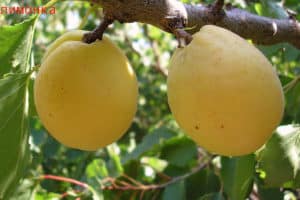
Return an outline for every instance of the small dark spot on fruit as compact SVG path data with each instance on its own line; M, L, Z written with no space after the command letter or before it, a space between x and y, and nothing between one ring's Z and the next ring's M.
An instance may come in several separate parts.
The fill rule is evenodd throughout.
M48 116L52 118L53 117L52 113L49 113Z
M221 128L222 128L223 130L224 126L222 123L220 127Z
M197 130L199 130L199 126L196 125L195 128Z

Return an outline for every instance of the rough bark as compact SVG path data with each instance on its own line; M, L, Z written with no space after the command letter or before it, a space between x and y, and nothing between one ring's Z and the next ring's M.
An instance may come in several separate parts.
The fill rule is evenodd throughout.
M165 31L176 34L184 28L189 28L185 31L192 33L196 32L203 26L207 24L214 24L218 26L223 27L232 31L244 38L252 39L255 43L269 45L284 42L289 43L300 49L300 23L292 17L285 19L276 19L259 16L237 8L227 5L222 9L223 0L217 0L214 5L191 5L182 3L176 0L85 0L102 6L105 16L110 19L117 20L123 23L136 22L140 22L153 25Z

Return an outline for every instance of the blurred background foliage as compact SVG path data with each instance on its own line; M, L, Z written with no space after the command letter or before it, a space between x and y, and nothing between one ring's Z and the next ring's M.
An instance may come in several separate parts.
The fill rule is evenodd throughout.
M300 155L300 86L299 82L300 70L300 51L287 44L280 44L269 46L258 46L276 68L286 91L286 109L282 123L265 146L254 154L245 156L228 158L210 154L197 145L180 130L170 112L167 102L167 95L166 78L158 69L167 70L169 59L178 44L173 36L152 26L138 23L122 24L115 22L105 33L126 53L138 77L140 94L137 114L131 127L119 141L107 147L94 152L85 152L68 148L60 144L51 137L44 128L36 115L32 95L34 76L31 77L29 85L30 107L29 123L30 127L30 163L26 170L24 178L13 193L12 200L27 199L45 200L68 199L122 199L126 200L133 199L193 200L250 199L275 200L279 199L292 200L300 198ZM101 8L79 1L63 1L56 4L56 15L41 15L37 21L30 60L31 67L40 65L41 59L48 45L66 31L79 28L89 30L94 29L100 22L102 18ZM296 18L300 21L300 0L227 0L226 2L256 14L277 18L287 18L289 13L294 13ZM29 15L0 15L0 27L16 24L28 19ZM84 188L77 184L73 184L68 181L60 181L54 180L44 175L52 175L71 178L88 184L89 188ZM22 5L20 0L1 0L0 6L13 6ZM34 6L40 6L46 4L45 0L25 0L23 5ZM193 4L210 4L212 0L183 0L183 2Z

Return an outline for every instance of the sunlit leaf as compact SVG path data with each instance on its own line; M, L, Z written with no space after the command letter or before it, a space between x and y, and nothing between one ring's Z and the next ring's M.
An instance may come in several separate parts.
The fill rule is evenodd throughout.
M28 125L28 95L26 87L27 85L29 74L13 74L15 75L10 75L0 80L0 155L1 159L0 172L0 199L8 199L8 195L12 192L17 185L20 178L22 177L24 168L29 159L28 150L28 138L29 134Z
M15 71L19 70L22 72L26 72L28 69L28 60L31 49L33 33L34 31L34 24L37 17L33 17L21 23L11 26L4 26L0 27L0 78L2 75L11 71Z
M95 159L87 166L86 173L88 178L99 177L101 178L106 177L109 175L108 172L106 165L106 163L101 159Z
M247 196L249 191L252 187L253 179L254 179L255 165L255 158L253 154L237 157L227 158L229 157L222 157L221 160L222 167L221 170L221 176L224 189L224 190L230 199L240 200L244 200Z
M287 126L282 126L277 129L277 133L273 135L266 145L266 147L261 151L260 156L259 163L259 168L265 172L266 176L264 179L265 186L270 187L279 187L283 186L283 184L295 179L299 173L300 163L300 128L296 126L289 125Z

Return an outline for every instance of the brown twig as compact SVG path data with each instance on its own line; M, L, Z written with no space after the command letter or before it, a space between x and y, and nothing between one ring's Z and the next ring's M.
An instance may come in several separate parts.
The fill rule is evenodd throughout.
M143 184L140 182L132 178L126 174L122 174L121 176L125 178L134 184L138 186L142 186Z
M91 191L93 190L89 185L83 182L70 178L59 176L52 175L46 174L47 175L43 175L37 178L40 180L46 180L44 179L53 180L57 181L70 183L81 187L85 189L87 189ZM63 192L65 193L61 194L61 200L69 195L68 192ZM80 193L80 191L74 190L73 191L73 192L78 193ZM82 198L78 197L77 196L76 200L80 200Z
M95 30L89 33L84 34L82 41L89 44L95 42L97 39L102 40L103 36L103 35L105 31L108 27L109 25L113 23L114 20L106 17L105 16L103 20L100 24Z
M173 178L161 172L157 172L157 175L162 179L166 181L169 181Z
M142 200L143 200L144 194L145 194L145 190L142 190L140 193L139 199Z
M181 48L187 45L191 42L193 38L191 34L187 33L184 29L174 29L173 34L174 32L174 34L177 39L178 43L178 47Z
M71 183L82 187L86 189L90 188L89 187L89 185L83 182L73 179L65 177L52 175L43 175L38 178L40 179L47 179L54 180L58 181Z
M192 40L192 36L188 33L185 30L185 29L187 22L180 14L178 11L175 15L166 16L165 19L168 21L167 26L169 27L165 28L171 31L170 32L174 34L178 42L178 46L179 48L184 47L184 46L189 44Z
M206 167L210 161L210 159L208 162L202 163L197 167L191 170L192 171L188 173L177 177L175 177L168 181L164 183L160 184L152 184L148 185L140 184L140 182L137 186L137 184L133 185L134 184L122 185L118 184L118 179L110 177L106 178L103 182L105 182L102 187L102 190L118 190L125 191L129 190L138 191L146 191L162 189L168 186L177 182L185 179L196 173ZM105 185L108 183L109 183L109 185Z
M201 162L196 168L192 169L189 173L169 179L167 182L159 184L154 184L146 185L136 180L125 174L121 175L120 178L124 178L130 182L128 182L124 181L117 178L109 177L107 177L101 181L101 189L104 190L131 191L140 192L140 199L142 199L144 195L145 192L150 191L159 192L159 190L164 188L170 185L185 179L203 169L210 163L211 159L209 159L205 162ZM58 176L52 175L43 175L38 178L39 179L47 179L65 182L71 183L79 186L85 189L89 189L92 190L91 187L87 184L83 182L73 179L65 177ZM154 193L157 194L159 193ZM67 194L62 194L65 195Z

